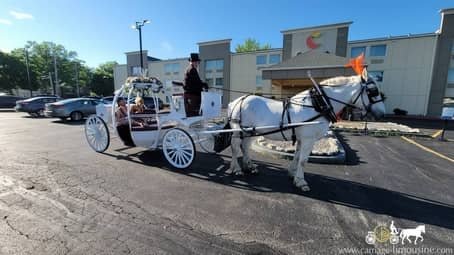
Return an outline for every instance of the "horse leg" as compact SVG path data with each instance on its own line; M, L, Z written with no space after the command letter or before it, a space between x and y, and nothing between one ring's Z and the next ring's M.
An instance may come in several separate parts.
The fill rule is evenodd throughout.
M294 155L293 159L290 164L288 170L288 172L289 176L293 178L295 175L297 168L298 162L300 157L301 143L300 141L297 141Z
M301 141L299 156L297 164L297 168L296 173L294 177L294 182L295 186L299 188L303 191L305 192L310 190L310 188L306 181L304 177L304 170L303 168L304 164L307 160L312 150L315 140L313 137L305 137L305 138L302 143Z
M253 138L249 137L245 138L243 138L241 146L242 151L243 155L243 169L246 170L252 174L258 174L257 165L253 164L250 158L249 154L252 143L254 141Z
M242 175L243 175L243 173L240 164L239 166L238 158L240 154L241 150L241 143L242 143L239 132L232 134L231 146L232 154L232 159L231 164L229 170L225 171L229 174Z
M415 239L415 246L417 244L417 240L420 238L421 238L421 242L425 241L424 240L422 236L423 235L417 235Z
M412 240L410 239L410 235L411 234L407 235L406 239L407 239L409 243L412 243Z

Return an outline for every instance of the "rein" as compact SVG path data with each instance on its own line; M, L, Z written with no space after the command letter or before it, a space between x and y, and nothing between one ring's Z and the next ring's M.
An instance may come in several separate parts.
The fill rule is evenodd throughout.
M314 108L319 114L301 122L310 122L324 116L328 121L335 122L337 121L335 113L331 103L333 101L355 109L361 109L361 107L356 106L356 102L361 98L362 103L367 113L361 117L367 116L371 111L371 105L384 101L384 99L376 100L372 98L378 96L378 92L377 88L368 88L367 86L371 84L376 84L371 80L365 83L361 82L361 88L359 92L355 97L351 104L338 99L328 96L323 89L324 86L314 83L314 87L308 96L301 97L304 102L306 98L312 98L312 105L297 102L294 97L283 101L283 109L279 129L272 130L267 132L257 133L254 127L249 131L244 129L249 127L244 126L241 124L242 120L242 106L245 99L252 95L249 94L240 99L232 108L228 121L232 121L232 116L234 109L239 105L240 106L238 123L242 131L240 135L241 140L245 137L242 133L248 133L246 137L263 136L279 132L281 132L283 138L285 141L289 141L283 132L289 129L292 129L292 141L294 145L296 141L295 127L283 127L284 123L285 115L287 115L287 123L291 125L291 119L289 110L292 104L300 106ZM366 92L369 99L369 103L367 106L364 101L364 92ZM324 100L317 100L317 97L321 98Z

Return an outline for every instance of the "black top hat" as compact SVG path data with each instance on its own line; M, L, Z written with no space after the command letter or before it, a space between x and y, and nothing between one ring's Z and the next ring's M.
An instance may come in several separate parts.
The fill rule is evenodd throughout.
M187 60L191 62L196 62L201 61L199 58L199 54L197 53L192 53L190 54L190 58Z

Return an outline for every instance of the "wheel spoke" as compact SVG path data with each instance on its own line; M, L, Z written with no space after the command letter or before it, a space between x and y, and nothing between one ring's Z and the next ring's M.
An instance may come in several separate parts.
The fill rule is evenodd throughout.
M178 165L180 165L180 156L177 151L176 156L175 163Z
M191 142L187 142L183 144L181 144L182 149L183 148L186 149L187 148L191 148L192 146Z
M193 154L191 152L193 151L189 152L188 150L183 150L185 149L181 150L181 152L185 155L190 156L188 157L192 157Z
M171 155L170 156L173 162L175 160L177 153L176 155L175 151L171 151L174 153Z
M184 165L185 164L189 161L190 157L189 155L183 153L183 151L181 151L181 156L184 161Z

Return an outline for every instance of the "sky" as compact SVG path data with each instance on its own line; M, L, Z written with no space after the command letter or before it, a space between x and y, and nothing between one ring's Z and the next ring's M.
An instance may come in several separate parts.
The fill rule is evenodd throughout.
M23 47L27 41L50 41L64 45L66 49L76 51L79 59L84 60L88 66L93 67L107 61L116 61L121 64L126 62L125 52L139 50L138 32L130 27L136 22L146 19L152 21L143 27L142 32L143 49L148 51L148 55L162 59L188 57L190 53L198 51L198 42L225 39L232 39L231 50L248 38L253 38L262 43L270 43L273 48L282 48L282 30L352 21L349 31L349 40L365 39L381 37L434 32L439 28L441 19L439 9L454 8L454 0L397 0L367 1L345 0L341 1L303 0L198 0L191 1L175 0L138 0L132 1L86 0L0 0L0 50L8 52L15 48Z

